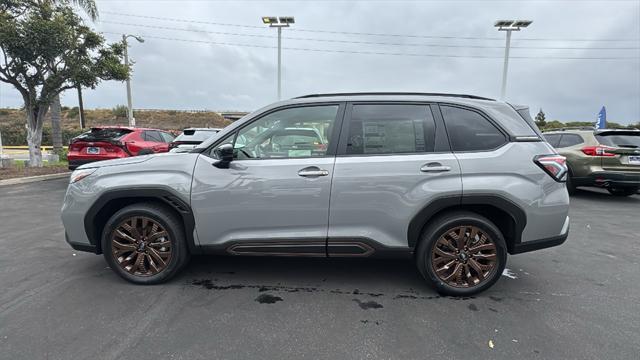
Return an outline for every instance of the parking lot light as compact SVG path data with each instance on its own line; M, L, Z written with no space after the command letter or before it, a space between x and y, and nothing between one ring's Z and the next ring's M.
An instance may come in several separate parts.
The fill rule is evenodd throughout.
M498 28L498 31L506 31L506 42L505 51L502 80L501 93L500 99L505 101L506 91L506 87L508 67L508 61L510 48L511 32L514 31L519 31L523 28L528 27L534 21L530 20L499 20L494 23L494 27Z
M281 65L281 38L282 28L286 27L290 27L290 25L295 23L295 20L293 16L283 16L279 17L269 16L262 16L262 22L270 27L277 28L278 30L278 71L277 94L278 100L281 100L281 80L282 76Z

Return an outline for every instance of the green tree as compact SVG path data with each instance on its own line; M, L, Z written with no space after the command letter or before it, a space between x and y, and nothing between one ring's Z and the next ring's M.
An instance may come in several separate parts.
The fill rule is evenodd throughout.
M0 61L0 81L13 85L23 97L27 126L27 141L29 148L30 166L42 166L42 157L40 149L44 119L55 96L66 90L80 86L94 89L101 80L126 80L130 68L122 63L123 43L106 44L103 37L84 24L81 18L75 14L69 2L54 3L46 0L0 0L0 47L2 54Z
M54 97L54 98L50 108L52 132L51 137L53 148L53 152L58 154L62 153L63 145L61 126L61 110L60 93ZM97 7L94 0L74 0L70 1L60 0L51 0L52 3L73 3L82 9L92 21L97 20L98 16Z
M547 124L545 120L545 114L541 108L535 118L535 122L538 127L540 128L544 128L546 125Z

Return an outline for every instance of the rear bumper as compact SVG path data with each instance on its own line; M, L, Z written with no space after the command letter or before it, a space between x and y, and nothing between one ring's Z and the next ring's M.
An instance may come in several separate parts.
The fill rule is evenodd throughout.
M96 246L91 244L86 244L74 242L70 241L68 235L65 231L65 239L66 241L74 250L86 252L90 252L96 254L98 253L97 250Z
M74 170L78 167L85 164L99 161L117 159L122 157L111 157L89 158L75 158L69 157L68 160L68 167L70 170Z
M616 172L603 171L599 172L595 172L586 177L574 178L572 179L576 186L587 186L610 187L640 187L640 173L632 173Z
M570 226L570 218L567 216L560 235L548 238L541 239L522 242L514 244L510 249L510 254L518 254L542 249L557 246L563 244L566 240L568 238Z

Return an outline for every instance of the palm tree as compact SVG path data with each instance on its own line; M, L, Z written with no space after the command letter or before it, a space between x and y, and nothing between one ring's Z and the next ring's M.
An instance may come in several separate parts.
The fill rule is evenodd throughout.
M51 112L52 138L53 152L57 154L61 153L63 147L61 125L61 110L60 95L57 94L50 108ZM71 3L81 8L92 21L98 20L98 13L97 6L94 0L50 0L55 3Z

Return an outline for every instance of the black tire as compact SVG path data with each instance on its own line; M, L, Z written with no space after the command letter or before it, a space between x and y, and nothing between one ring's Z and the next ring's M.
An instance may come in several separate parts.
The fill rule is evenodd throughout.
M500 277L506 265L507 256L505 240L501 232L490 220L473 212L457 211L443 214L433 219L424 230L416 252L416 261L418 269L422 275L434 288L439 294L454 296L469 296L483 291L492 286ZM462 287L452 286L446 283L437 275L433 265L432 252L440 237L460 226L473 226L482 231L495 246L495 264L485 277L474 286Z
M139 157L141 155L146 155L153 154L155 153L153 149L149 148L143 148L145 149L141 149L138 153Z
M570 171L567 173L566 186L567 190L569 195L574 195L577 191L577 190L572 178L572 174Z
M623 197L626 196L630 196L635 194L638 193L639 188L637 187L628 187L620 188L612 187L614 188L609 188L607 189L611 195Z
M151 202L134 204L128 206L118 211L109 219L104 228L101 241L102 251L105 258L111 269L124 279L132 283L148 285L161 283L167 281L188 263L189 255L182 223L174 213L161 204ZM168 236L160 238L170 242L170 253L168 262L161 270L154 274L146 274L136 275L125 270L119 261L115 256L112 244L114 231L124 222L134 217L139 217L148 219L156 223L165 230ZM149 263L146 257L143 262ZM149 245L147 250L151 250Z

